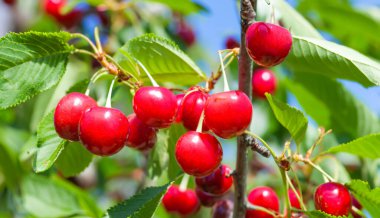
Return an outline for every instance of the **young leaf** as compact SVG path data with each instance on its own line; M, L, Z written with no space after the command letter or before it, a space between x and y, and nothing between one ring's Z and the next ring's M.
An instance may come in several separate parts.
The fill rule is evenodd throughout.
M70 142L72 143L67 143L67 144L64 149L61 153L56 161L56 166L65 177L75 176L84 170L91 163L93 155L81 144L77 142Z
M54 86L61 78L65 71L68 60L68 55L75 49L66 42L70 39L69 33L64 32L52 33L28 32L26 33L10 33L0 39L0 108L6 108L14 106L27 100L33 96Z
M367 182L366 182L359 180L352 180L350 183L346 184L346 185L354 195L355 197L361 204L373 217L377 217L380 213L380 188L376 188L371 190Z
M331 78L338 78L350 80L358 82L365 86L369 86L380 85L380 63L377 62L350 48L327 41L313 38L309 38L297 36L293 36L293 42L292 49L286 60L286 63L292 70L305 73L311 73L322 74Z
M57 159L60 154L63 150L65 145L68 142L58 136L55 130L54 123L54 110L47 115L43 118L38 127L37 134L37 150L33 164L33 168L35 172L39 173L48 170L52 166Z
M127 217L138 218L148 218L152 217L161 201L162 197L166 192L168 187L173 183L171 182L162 186L154 187L149 187L144 189L139 193L133 196L129 199L107 210L108 214L110 218L123 218Z
M273 111L276 118L281 124L283 126L287 129L297 144L301 143L305 135L307 128L308 122L306 118L302 112L295 108L289 105L279 101L273 98L270 94L266 94L267 99Z
M135 61L130 59L134 58L141 62L152 76L157 82L172 82L178 85L193 85L198 83L207 79L205 75L193 61L182 51L178 47L174 42L168 40L157 36L153 34L145 34L145 35L132 39L117 52L115 56L116 59L123 69L133 74L144 81L150 83L147 75L141 67L138 67ZM135 70L137 66L139 71Z
M345 152L360 156L360 157L367 158L371 158L373 159L380 158L380 147L378 146L380 143L380 134L375 134L371 135L368 135L347 143L341 144L337 146L330 148L327 152L333 153L340 152Z

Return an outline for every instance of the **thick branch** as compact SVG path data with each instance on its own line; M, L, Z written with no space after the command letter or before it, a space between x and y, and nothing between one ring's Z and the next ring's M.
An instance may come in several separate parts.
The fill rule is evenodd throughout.
M256 5L256 0L241 0L241 7L240 11L241 21L241 41L240 45L239 68L239 90L244 92L250 97L251 91L250 85L251 81L251 74L252 62L248 55L245 44L245 37L246 31L248 27L253 20L255 15ZM244 218L246 209L246 182L248 170L247 165L247 148L249 145L249 143L244 135L242 135L237 138L237 143L238 145L237 150L236 169L234 174L235 184L234 214L233 217L236 218Z

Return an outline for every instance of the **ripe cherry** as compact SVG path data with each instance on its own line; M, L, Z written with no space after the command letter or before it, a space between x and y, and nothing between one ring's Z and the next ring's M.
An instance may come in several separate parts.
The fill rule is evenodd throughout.
M189 130L193 130L195 131L198 125L199 120L204 109L208 96L209 95L200 90L197 90L192 92L185 96L182 102L181 108L182 118L182 122L185 128ZM203 120L202 131L207 131L208 129L204 121Z
M252 204L254 205L263 207L267 209L275 212L279 212L279 199L276 193L272 189L268 187L262 186L263 187L258 187L254 189L249 193L248 197L248 201ZM273 218L273 216L265 212L257 210L247 210L246 213L246 218Z
M289 52L291 48L292 44L292 36L288 30L280 26L273 24L261 22L256 22L249 26L247 30L246 37L246 45L247 51L252 59L259 65L266 67L274 66L280 63L285 59Z
M12 5L11 6L15 4L16 2L16 0L3 0L4 3L8 5Z
M128 120L130 129L129 134L126 145L130 147L139 149L140 150L148 150L154 146L157 140L157 130L145 124L138 119L135 114L130 114L127 118Z
M212 173L215 169L219 167L222 159L223 153L221 145L217 139L213 136L209 134L205 133L201 133L193 131L189 131L180 137L176 144L175 153L176 159L183 171L190 175L197 177L201 177L206 176Z
M82 11L75 8L70 12L66 14L63 13L63 9L66 5L67 4L67 0L44 0L43 5L45 12L53 17L60 23L66 27L69 28L74 26L81 18L83 14Z
M180 93L182 94L178 94L176 95L177 103L177 112L175 122L178 123L182 122L182 109L181 104L182 106L182 101L185 95L184 93Z
M227 200L223 200L218 202L214 205L213 211L213 215L212 218L228 218L232 217L233 208L233 204L231 200L225 199Z
M127 118L120 110L112 108L100 107L93 107L85 112L82 116L79 125L79 136L80 140L85 147L91 152L97 155L103 156L107 156L112 155L116 153L121 150L126 143L129 132L129 123Z
M61 138L73 141L78 141L79 139L78 130L80 118L81 118L83 113L90 108L97 106L96 101L92 99L92 98L81 93L74 92L67 95L62 98L57 105L54 114L54 121L55 129L58 134Z
M362 208L362 206L353 195L351 195L352 199L352 206L353 206L359 210L363 209ZM363 216L361 216L355 212L355 211L351 209L351 212L354 218L360 218Z
M233 183L233 177L230 175L232 172L231 168L226 165L221 165L219 168L209 175L204 177L196 178L196 181L197 187L205 192L216 195L220 195L223 194L229 190Z
M162 201L165 208L168 212L174 213L178 213L181 215L186 216L194 213L198 211L199 207L199 201L194 191L192 190L181 190L178 186L174 185L172 185L164 196Z
M277 85L276 77L272 71L268 69L258 69L254 71L252 78L252 90L253 96L256 96L262 98L266 98L265 94L266 92L271 94L275 92Z
M176 33L181 40L188 46L190 46L194 44L196 40L196 37L193 29L189 24L184 21L180 21L177 25L176 29Z
M288 194L291 206L294 208L301 209L301 207L299 199L298 199L296 194L293 190L289 189L291 190L288 190ZM301 193L297 192L298 195Z
M225 43L225 47L228 49L233 49L241 46L240 45L240 44L234 37L230 36L226 39Z
M228 91L214 94L209 97L206 103L205 110L205 123L209 129L213 131L217 136L224 138L231 138L238 135L241 135L249 125L251 121L252 115L252 105L250 100L246 94L240 91Z
M171 124L175 119L177 108L177 100L175 95L169 90L165 88L161 87L142 87L138 89L133 99L133 108L136 115L142 122L149 126L156 128L165 128L171 125Z
M338 216L345 216L349 214L351 209L351 196L347 188L343 185L338 183L332 182L328 182L318 186L315 192L314 196L314 200L315 208L331 215Z
M212 207L217 201L221 199L222 196L214 195L211 194L203 191L201 189L197 188L196 190L196 194L201 204L202 205L206 207Z

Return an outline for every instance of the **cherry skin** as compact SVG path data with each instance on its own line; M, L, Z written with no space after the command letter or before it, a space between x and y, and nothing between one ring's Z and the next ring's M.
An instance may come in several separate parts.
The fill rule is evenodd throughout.
M178 94L176 95L177 103L177 115L176 113L175 123L181 123L182 121L182 109L181 104L182 106L182 101L185 95L184 93L180 93L182 94Z
M205 192L216 195L219 195L223 194L228 191L231 187L233 183L233 177L230 175L232 172L231 168L226 165L221 165L219 168L209 175L204 177L196 178L196 183L198 188Z
M291 206L294 208L301 209L301 205L299 199L297 197L296 193L292 190L288 190L288 194ZM301 193L297 192L298 195Z
M196 130L198 125L199 120L204 109L208 96L209 95L199 90L192 92L185 96L182 102L181 109L181 114L182 122L185 128L189 130ZM204 121L203 120L202 131L207 131L208 129Z
M228 91L214 94L209 97L206 103L205 110L205 122L208 128L214 132L218 136L226 139L234 137L243 133L249 125L251 121L252 115L253 110L252 105L250 100L246 94L240 91Z
M180 190L178 186L174 185L172 185L164 196L162 201L163 205L167 212L176 213L185 216L192 214L198 211L199 207L199 201L194 191L192 190Z
M252 78L252 92L253 96L254 96L265 99L266 98L265 94L266 92L272 94L275 92L277 85L276 77L272 71L268 69L258 69L254 71Z
M54 121L55 129L58 134L61 138L73 141L79 141L79 136L78 132L79 122L82 115L85 111L92 107L96 107L97 105L96 101L92 99L92 98L81 93L74 92L69 94L68 94L61 99L57 105L54 114Z
M133 108L136 115L142 122L149 126L156 128L165 128L171 125L174 121L176 117L177 105L177 100L175 95L169 90L165 88L161 87L143 87L138 89L133 99Z
M175 151L175 156L178 163L184 172L190 175L197 177L201 177L206 176L210 174L217 168L218 168L222 160L223 152L221 145L217 139L213 136L209 134L205 133L201 133L193 131L189 131L180 137L176 144Z
M180 21L177 25L176 29L176 33L181 40L188 46L190 46L194 44L196 40L196 37L193 28L188 24L184 21Z
M45 12L53 17L60 23L66 27L69 28L73 27L74 25L78 23L81 18L83 14L80 10L74 8L73 10L66 14L63 14L62 9L66 6L67 2L67 0L44 0L43 5Z
M262 186L263 187L258 187L254 189L249 193L248 197L248 201L252 204L254 205L263 207L272 211L279 212L279 199L276 193L272 189L268 187ZM257 210L247 210L246 213L246 218L273 218L273 216L265 212Z
M315 208L324 212L331 215L338 216L345 216L349 214L351 209L351 196L347 188L343 185L338 183L332 182L328 182L318 186L315 192L314 196L314 200Z
M12 5L10 6L15 5L16 1L17 0L3 0L4 3L8 5Z
M247 51L252 59L259 65L265 67L269 67L277 65L283 61L286 57L291 49L292 43L292 36L288 30L280 26L273 24L261 22L256 22L249 26L247 30L246 37L246 45Z
M93 107L85 112L82 116L79 125L79 136L80 140L85 147L94 154L102 156L107 156L112 155L116 153L122 149L126 143L130 128L129 123L127 118L120 110L112 108L102 107Z
M240 47L240 44L234 37L230 36L226 39L225 43L225 47L228 49L232 49Z
M228 218L232 217L233 209L233 204L231 200L225 199L227 200L223 200L218 202L214 205L213 211L213 215L212 218Z
M201 204L202 205L206 207L212 207L217 201L221 199L222 196L214 195L211 194L203 191L201 189L197 188L196 190L196 194Z
M353 195L351 195L352 199L352 206L353 206L359 210L363 209L362 208L362 206ZM363 216L361 216L355 212L351 209L351 212L354 218L360 218Z
M126 145L130 147L139 149L140 150L148 150L154 146L157 140L157 130L151 127L146 125L137 118L135 114L130 114L127 118L128 120L130 129L129 134Z

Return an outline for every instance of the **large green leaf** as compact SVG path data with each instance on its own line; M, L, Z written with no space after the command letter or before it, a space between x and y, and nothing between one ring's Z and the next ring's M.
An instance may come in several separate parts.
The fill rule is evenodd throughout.
M33 215L37 217L66 217L78 215L86 215L92 217L100 217L100 211L91 199L84 192L64 181L55 177L49 178L32 175L25 178L21 188L24 208Z
M380 188L370 189L368 183L360 180L352 180L350 183L346 184L346 185L354 195L355 197L361 204L366 210L368 210L373 217L377 217L380 213Z
M161 201L162 197L166 192L171 183L169 183L162 186L145 188L139 193L133 196L129 199L111 208L107 211L110 218L124 218L128 217L139 218L148 218L152 217Z
M157 142L156 144L150 153L150 156L148 162L148 173L150 178L153 179L157 177L160 177L162 173L166 171L168 164L169 155L167 151L168 149L168 143L169 135L168 137L168 132L167 130L165 131L159 131L157 137Z
M67 43L70 37L69 33L64 32L52 33L28 32L26 33L10 33L0 39L0 108L7 108L23 102L35 95L50 88L58 83L65 71L68 60L68 55L73 51L73 47Z
M181 2L179 5L177 0L148 0L149 1L161 3L168 6L169 7L173 10L181 13L185 15L187 15L193 13L197 13L201 11L206 11L206 9L200 5L190 0L181 0ZM146 0L142 0L145 1L147 1Z
M316 120L318 124L322 125L326 128L333 129L334 133L347 135L352 138L355 138L380 131L380 122L377 116L362 103L355 98L342 84L337 81L321 75L313 74L307 74L300 72L295 74L295 81L291 81L297 86L302 85L304 89L308 91L307 96L301 92L293 92L305 110L307 114L311 115ZM318 115L320 107L324 110L328 109L322 117ZM310 95L314 95L314 101L303 99L309 97ZM327 122L323 120L329 115L329 121ZM319 105L325 105L322 107Z
M145 34L145 35L132 39L125 45L119 49L115 57L118 62L124 70L133 74L144 81L149 83L149 80L146 74L142 68L137 66L135 59L141 62L152 76L157 82L171 82L180 85L193 85L206 80L207 78L195 63L171 41L157 36L153 34Z
M78 142L72 142L66 144L64 149L61 153L56 161L56 166L65 177L75 176L84 170L91 163L93 155L80 143Z
M358 82L365 86L380 85L380 63L377 62L350 48L331 42L319 39L296 36L293 36L293 44L292 49L286 60L286 63L292 70L305 73L315 73L324 75L331 78L337 78L350 80Z
M347 216L334 216L321 211L315 210L314 211L310 211L304 212L309 218L352 218L352 216L351 215Z
M33 164L33 168L35 172L42 172L48 170L54 163L57 159L60 154L63 150L67 141L62 139L57 134L54 127L54 111L53 111L46 115L40 123L37 132L37 150Z
M360 156L364 158L371 158L373 159L380 158L380 134L372 134L374 135L369 135L362 137L350 142L346 143L330 148L327 152L333 153L340 152L345 152Z
M167 153L169 154L168 173L168 179L173 180L178 177L178 176L182 171L182 170L178 164L176 159L175 156L175 147L178 140L182 135L186 133L187 130L180 124L175 124L170 127L168 131L169 131L168 148Z
M302 112L295 108L285 103L279 101L273 98L272 97L271 95L267 93L266 96L269 103L275 116L277 119L281 124L283 126L287 129L297 144L300 144L305 136L305 135L307 128L308 122L306 118Z

